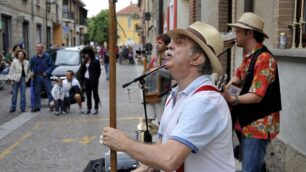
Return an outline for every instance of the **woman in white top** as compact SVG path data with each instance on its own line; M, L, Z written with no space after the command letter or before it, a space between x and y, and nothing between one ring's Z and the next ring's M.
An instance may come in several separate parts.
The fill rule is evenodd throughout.
M29 77L29 61L25 58L27 58L25 51L21 50L17 50L16 55L17 59L12 61L11 67L9 73L9 81L10 79L12 86L13 84L13 92L11 102L10 114L11 113L16 111L17 98L18 94L18 89L20 89L20 106L21 112L25 112L26 110L26 97L25 93L26 89L26 82L28 81Z

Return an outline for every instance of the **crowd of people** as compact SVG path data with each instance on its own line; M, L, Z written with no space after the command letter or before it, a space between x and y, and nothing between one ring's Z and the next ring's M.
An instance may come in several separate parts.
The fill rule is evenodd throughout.
M41 97L43 92L47 95L50 111L55 111L56 115L68 113L70 109L70 104L77 103L80 109L80 114L98 114L99 110L100 100L98 92L99 83L99 79L101 72L100 61L104 66L107 81L109 78L109 49L102 47L97 53L94 47L89 45L82 49L81 53L83 62L80 68L81 79L77 80L73 71L67 71L66 78L52 78L52 72L55 67L52 59L49 54L45 52L42 42L36 45L36 52L34 56L29 59L23 47L17 44L10 49L8 53L4 56L0 54L0 75L7 75L7 79L12 85L12 93L10 113L12 113L16 111L18 92L20 90L20 112L26 112L26 89L27 85L31 85L31 112L39 112L41 109ZM133 50L131 47L119 46L117 50L116 60L121 64L125 61L127 61L131 64L135 64ZM81 107L86 98L87 109ZM52 79L56 80L54 87L52 83ZM94 107L92 107L92 96L94 100Z
M12 85L12 89L11 106L9 112L12 113L16 111L18 94L20 89L20 112L27 112L26 95L26 89L27 85L31 85L31 91L30 95L31 105L31 112L39 112L41 109L41 102L42 92L46 93L48 100L48 106L50 107L50 111L54 111L54 107L56 116L57 115L69 113L71 104L77 103L79 107L80 113L85 115L90 114L98 114L99 110L100 100L98 92L99 80L101 72L100 62L96 57L96 52L92 46L87 46L80 52L82 56L83 62L80 68L81 77L80 81L75 77L75 73L71 70L66 71L66 76L62 77L52 76L52 71L55 67L53 62L49 54L45 52L43 44L39 43L36 46L36 54L29 59L25 50L24 50L18 45L13 47L6 56L0 55L0 74L9 76L7 78ZM82 108L82 103L86 100L87 103L87 109ZM92 110L92 94L94 99L94 107ZM52 84L52 80L55 80L55 85ZM86 99L83 93L86 93Z

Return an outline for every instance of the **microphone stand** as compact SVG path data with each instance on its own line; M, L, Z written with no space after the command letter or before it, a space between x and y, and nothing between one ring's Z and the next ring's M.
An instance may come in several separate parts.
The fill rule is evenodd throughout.
M141 89L142 89L143 103L144 111L145 115L145 119L146 129L144 132L144 142L147 143L151 143L152 141L152 136L150 132L149 131L148 121L147 112L146 104L145 91L145 77L151 74L156 72L158 70L166 66L164 65L161 66L153 70L138 77L133 80L132 81L127 83L122 86L124 88L135 82L139 81Z

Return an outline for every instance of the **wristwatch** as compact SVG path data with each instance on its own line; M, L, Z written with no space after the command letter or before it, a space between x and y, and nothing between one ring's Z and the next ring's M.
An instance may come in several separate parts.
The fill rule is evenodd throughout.
M235 99L233 103L232 104L232 105L236 105L240 103L239 102L238 95L234 95L235 97Z

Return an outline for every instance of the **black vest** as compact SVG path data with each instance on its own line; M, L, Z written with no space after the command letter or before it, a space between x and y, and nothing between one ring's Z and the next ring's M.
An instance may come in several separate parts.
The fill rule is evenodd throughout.
M232 111L232 120L234 125L238 117L241 126L243 127L257 120L265 117L271 114L271 113L280 111L282 108L281 104L281 100L280 87L279 82L278 67L276 66L275 80L269 84L265 95L261 101L261 102L253 104L239 104L235 106L233 106ZM265 52L269 53L273 56L271 52L264 46L260 49L255 52L249 65L249 68L247 73L245 77L242 82L242 89L240 95L243 95L249 92L254 76L254 70L255 64L259 55Z

